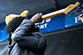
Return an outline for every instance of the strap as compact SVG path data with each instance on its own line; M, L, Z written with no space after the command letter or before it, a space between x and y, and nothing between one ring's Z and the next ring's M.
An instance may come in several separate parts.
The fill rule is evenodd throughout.
M15 44L15 43L12 44L11 34L9 34L9 43L8 54L10 55L10 51L11 51Z
M11 45L12 41L11 36L11 32L9 35L8 41L9 39L9 43L8 54L10 53Z
M9 45L11 45L12 41L11 36L11 32L9 35Z
M10 52L16 43L13 43L13 44L9 46L9 50L8 52L10 55Z

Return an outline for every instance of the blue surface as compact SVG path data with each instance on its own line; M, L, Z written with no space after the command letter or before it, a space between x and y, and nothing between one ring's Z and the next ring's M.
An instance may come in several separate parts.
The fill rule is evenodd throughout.
M66 15L62 14L61 15L47 19L42 22L44 23L40 23L36 25L40 28L40 32L48 32L56 30L63 29L65 26L65 21L64 23L65 19L64 21L65 17L65 16Z
M5 26L6 26L5 22L1 23L0 24L0 42L3 41L8 38L8 35L5 31Z
M63 29L65 26L65 14L61 14L61 15L56 16L42 21L42 23L38 23L35 25L39 27L39 31L42 33L43 32L48 32L56 30ZM54 11L57 11L55 10L50 10L42 12L44 14L50 13ZM30 18L34 15L28 17L30 20Z
M75 13L69 16L69 15L62 14L42 21L42 23L36 23L36 24L39 27L39 30L42 34L43 32L50 32L50 31L55 31L56 30L64 29L65 27L75 26L76 25L82 24L83 22L81 20L78 20L78 16L82 13L82 10L83 8L82 8L76 12L76 13L79 13L79 14L75 14ZM0 23L0 42L3 41L8 38L8 34L5 32L5 26L6 26L5 22L2 23ZM48 10L48 11L45 11L41 13L46 14L55 11L55 10ZM32 16L28 16L29 20L33 15ZM76 21L75 19L76 16L77 22L75 22ZM80 13L79 12L80 12Z
M76 25L83 24L83 21L79 19L79 17L78 16L83 13L83 6L80 6L80 10L79 8L77 11L70 15L65 15L65 27L75 26Z

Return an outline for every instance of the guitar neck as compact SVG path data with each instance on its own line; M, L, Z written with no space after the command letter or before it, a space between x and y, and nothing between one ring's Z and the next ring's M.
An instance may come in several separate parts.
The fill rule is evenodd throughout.
M66 9L60 9L62 10L55 11L51 13L46 14L41 17L43 20L51 17L59 15L65 12L63 11Z

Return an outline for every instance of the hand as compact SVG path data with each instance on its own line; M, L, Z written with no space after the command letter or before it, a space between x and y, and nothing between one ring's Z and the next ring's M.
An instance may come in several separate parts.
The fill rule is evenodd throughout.
M42 13L38 13L34 15L30 20L31 21L34 23L42 22L41 15L42 17Z

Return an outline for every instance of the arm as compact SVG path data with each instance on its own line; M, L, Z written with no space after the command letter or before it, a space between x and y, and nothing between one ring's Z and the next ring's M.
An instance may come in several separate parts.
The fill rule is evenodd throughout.
M35 33L37 32L33 32L36 34L32 35L25 35L25 33L28 33L29 34L30 29L34 24L34 23L26 19L24 20L23 21L20 25L15 31L12 35L13 38L12 39L20 46L24 48L26 48L32 50L38 51L40 49L45 47L46 45L44 36L40 33L39 32Z

